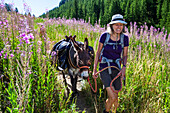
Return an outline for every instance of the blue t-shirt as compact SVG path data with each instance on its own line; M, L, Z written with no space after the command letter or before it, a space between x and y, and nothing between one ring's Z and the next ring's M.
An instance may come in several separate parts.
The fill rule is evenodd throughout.
M114 50L113 45L106 44L104 47L103 54L102 56L107 57L105 58L116 60L117 58L121 58L122 47L121 46L119 43L120 43L120 38L117 42L118 46L117 44L117 49L116 46ZM100 42L104 44L107 34L108 33L103 33L100 38L99 42ZM124 35L124 47L129 46L129 40L128 36ZM99 66L103 68L108 66L107 63L100 63ZM118 67L116 63L115 62L112 62L111 61L110 66L114 66ZM112 43L116 43L116 41L114 41L111 39L110 38L108 42Z

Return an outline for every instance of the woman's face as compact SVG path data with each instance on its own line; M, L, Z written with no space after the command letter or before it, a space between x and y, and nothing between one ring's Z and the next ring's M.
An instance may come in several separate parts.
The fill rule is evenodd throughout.
M121 33L123 29L123 24L121 23L116 23L112 25L113 29L115 33Z

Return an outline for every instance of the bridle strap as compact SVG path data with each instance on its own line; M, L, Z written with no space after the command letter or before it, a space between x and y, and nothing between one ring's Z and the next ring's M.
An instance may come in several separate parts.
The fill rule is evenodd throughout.
M89 69L89 67L87 66L82 66L78 68L81 68L79 69L85 68Z
M68 61L70 65L71 66L76 69L78 67L74 66L74 65L71 60L70 55L71 47L69 50L69 56Z
M68 61L70 65L71 66L76 69L77 68L81 69L84 68L88 69L89 71L89 67L87 66L80 66L82 67L79 66L77 67L72 63L70 55L71 47L69 50L69 56Z

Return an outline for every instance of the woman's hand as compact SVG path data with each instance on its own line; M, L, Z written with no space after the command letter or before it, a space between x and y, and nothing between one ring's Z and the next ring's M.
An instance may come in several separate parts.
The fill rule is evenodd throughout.
M122 77L125 78L126 67L123 66L121 71L122 73Z
M93 74L92 74L94 79L97 79L98 77L98 75L96 75L97 71L97 69L93 69Z

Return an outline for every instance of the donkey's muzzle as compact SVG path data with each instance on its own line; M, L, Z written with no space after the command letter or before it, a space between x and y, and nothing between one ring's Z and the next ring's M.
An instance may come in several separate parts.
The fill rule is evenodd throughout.
M84 71L82 71L81 74L80 74L83 79L87 79L89 75L88 70Z

